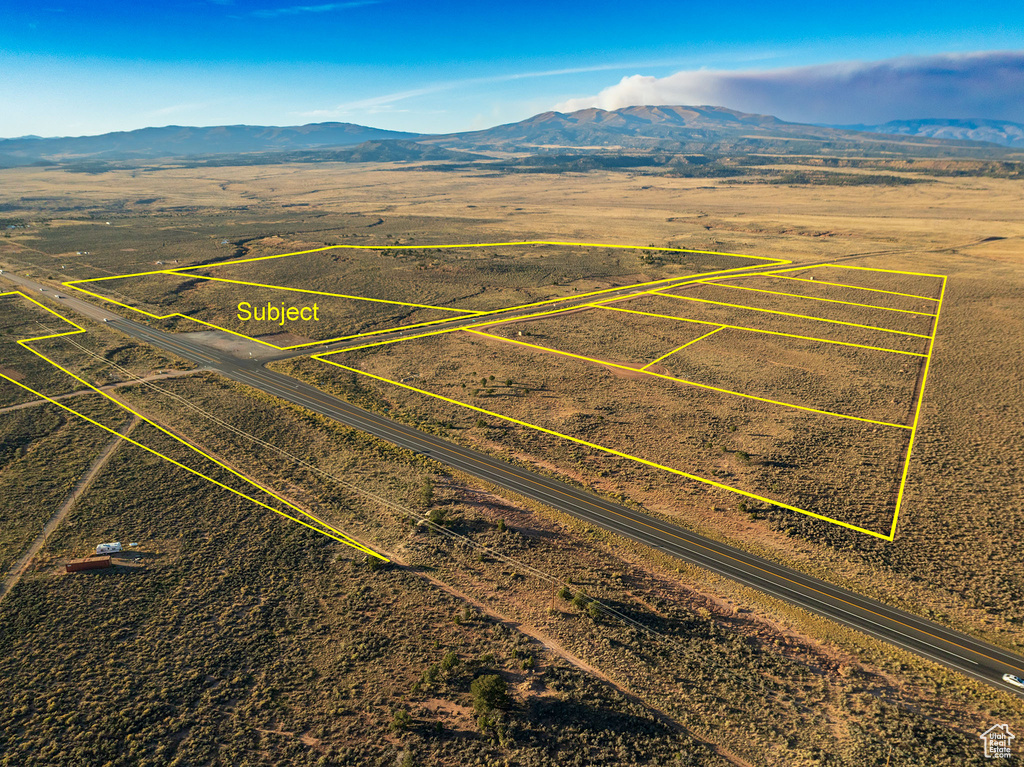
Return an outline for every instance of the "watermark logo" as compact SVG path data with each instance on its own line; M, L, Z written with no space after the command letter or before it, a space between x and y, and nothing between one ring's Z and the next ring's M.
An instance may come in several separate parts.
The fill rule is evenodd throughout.
M1011 755L1011 745L1015 737L1006 723L993 726L979 736L983 740L985 757L992 759L1009 759Z

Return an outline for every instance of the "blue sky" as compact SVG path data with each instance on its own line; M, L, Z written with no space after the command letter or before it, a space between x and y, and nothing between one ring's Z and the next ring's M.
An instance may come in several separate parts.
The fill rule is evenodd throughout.
M651 1L643 3L561 2L451 2L275 0L176 0L153 3L49 0L0 0L0 136L88 134L156 125L287 124L337 120L411 131L438 132L474 129L523 118L552 107L617 103L637 92L620 84L637 75L651 79L650 99L689 96L748 98L734 88L717 90L699 77L702 90L695 90L686 72L790 72L800 67L986 51L1024 51L1024 3L974 1L966 14L962 3L911 2L809 3ZM1012 118L1024 97L1012 75L983 101L953 104L931 80L924 86L937 97L909 102L918 112L984 110L990 113L947 115ZM791 120L832 113L828 109L753 100ZM998 88L1004 87L1006 104L1000 104Z

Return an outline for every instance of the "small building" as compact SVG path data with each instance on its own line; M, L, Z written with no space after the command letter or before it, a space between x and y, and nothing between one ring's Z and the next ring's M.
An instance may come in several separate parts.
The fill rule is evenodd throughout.
M113 566L112 560L110 556L105 556L101 557L92 557L68 561L65 566L66 573L71 573L90 570L101 569L106 569Z
M104 555L122 552L122 544L119 542L112 542L110 543L103 543L96 546L96 555Z

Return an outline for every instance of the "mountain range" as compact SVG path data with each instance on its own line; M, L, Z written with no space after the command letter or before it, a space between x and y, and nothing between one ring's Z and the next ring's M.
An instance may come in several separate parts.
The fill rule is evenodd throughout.
M228 156L246 162L331 160L361 162L473 159L459 150L541 151L602 149L692 152L727 151L793 154L827 152L845 154L888 152L999 158L1024 145L1024 125L994 120L934 120L896 121L879 125L825 126L786 122L770 115L748 114L718 106L636 106L610 111L593 108L570 113L546 112L521 121L476 131L442 135L415 134L336 122L284 127L242 125L206 127L171 126L80 137L0 139L0 167L40 164L149 161L166 158L218 158L215 164L223 164Z
M894 134L945 139L987 142L1012 147L1024 147L1024 125L1006 121L979 119L923 119L921 120L899 120L876 125L860 125L832 126L851 130L887 134Z
M376 140L417 138L417 134L379 129L349 123L330 122L285 127L240 125L207 127L165 126L91 136L52 138L27 137L0 140L0 164L25 164L42 160L59 162L74 159L148 159L218 154L318 149L326 147L345 147Z

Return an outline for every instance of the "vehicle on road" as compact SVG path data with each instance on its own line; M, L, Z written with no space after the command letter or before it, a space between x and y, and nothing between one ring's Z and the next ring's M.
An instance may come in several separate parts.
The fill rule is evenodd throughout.
M1024 680L1020 677L1007 673L1002 676L1003 681L1020 688L1024 690Z

